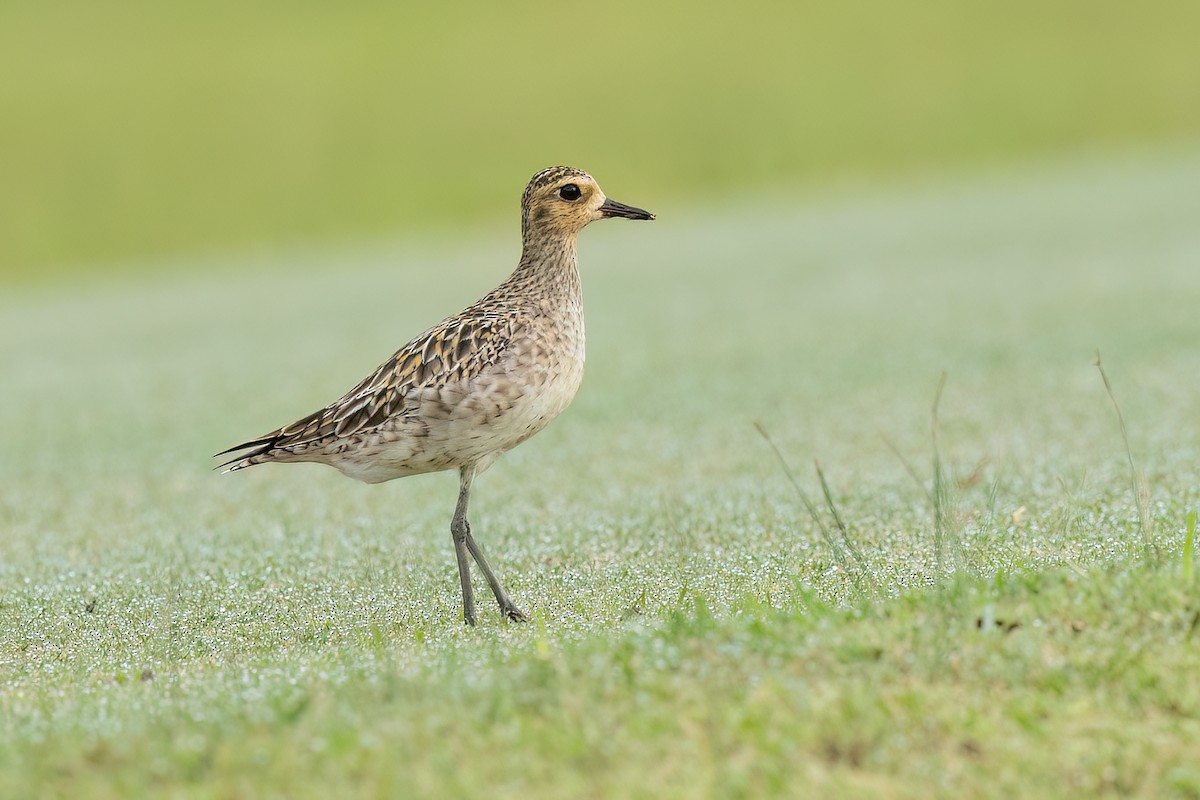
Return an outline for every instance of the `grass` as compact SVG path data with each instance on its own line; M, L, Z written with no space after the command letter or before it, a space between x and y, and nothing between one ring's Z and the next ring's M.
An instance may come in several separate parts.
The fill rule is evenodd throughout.
M1136 501L1140 530L1148 550L1154 547L1151 531L1152 522L1149 516L1148 503L1149 490L1143 473L1137 469L1130 446L1128 433L1124 418L1107 374L1104 369L1099 353L1097 352L1095 364L1116 414L1129 466L1131 485Z
M1198 512L1194 510L1188 513L1186 524L1186 532L1182 560L1182 581L1185 587L1191 586L1194 579L1194 564L1193 566L1196 527Z
M355 241L434 227L455 230L466 220L509 220L519 182L550 163L577 163L595 172L610 188L654 187L633 201L659 206L688 198L866 180L976 163L1006 163L1039 154L1194 141L1200 132L1200 62L1192 33L1200 27L1200 5L1182 0L1099 4L1085 0L984 4L937 0L904 3L763 3L750 15L728 4L614 0L581 8L548 1L480 8L376 3L210 2L193 6L126 0L94 3L11 0L0 6L0 282L11 284L182 266L162 257L178 253L277 252L297 242Z
M530 625L506 625L486 606L477 631L461 626L449 528L454 476L428 475L368 488L319 466L264 467L231 477L211 473L206 454L323 404L420 328L488 290L515 258L512 236L267 258L74 290L32 286L0 297L0 423L5 457L0 462L0 796L631 796L1199 796L1198 592L1184 548L1189 513L1198 508L1199 234L1192 215L1200 158L1184 156L1042 165L1020 175L982 175L879 192L835 192L806 204L781 192L744 205L690 211L659 205L655 224L594 226L581 243L589 312L589 376L565 418L503 459L477 483L473 527ZM788 465L820 460L820 474L794 471L801 494L826 500L811 516L753 423L759 421ZM1149 552L1128 475L1127 455L1146 474ZM1127 446L1091 360L1098 348L1121 405ZM838 562L817 521L861 556ZM943 370L948 375L935 407L936 443L930 441L930 398Z

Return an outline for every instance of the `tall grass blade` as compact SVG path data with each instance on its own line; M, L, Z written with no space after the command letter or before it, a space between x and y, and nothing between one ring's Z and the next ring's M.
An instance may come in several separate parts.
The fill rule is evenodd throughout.
M853 558L860 573L866 575L867 567L864 557L854 541L849 529L838 510L830 489L819 461L814 459L815 470L821 485L826 505L830 512L840 535L845 549Z
M946 539L945 520L946 490L939 444L939 409L941 399L947 378L947 373L943 372L939 380L931 410L931 434L933 485L932 492L935 520L935 555L939 576L945 572L944 564Z
M934 503L933 496L923 480L920 476L911 462L903 455L899 449L891 439L885 435L882 439L885 443L905 468L909 475L921 490L932 507Z
M1190 587L1194 580L1194 570L1193 561L1195 542L1195 536L1198 516L1197 511L1193 510L1188 514L1186 524L1186 531L1182 563L1182 578L1185 586Z
M862 592L863 588L858 570L852 568L846 557L845 551L824 520L816 506L804 491L783 455L764 426L759 421L754 421L754 426L774 452L786 477L792 485L803 505L818 528L824 541L838 565L851 579L857 591Z
M934 539L935 561L939 577L946 572L946 553L948 548L954 558L954 568L960 567L962 561L961 544L957 539L951 513L952 499L950 491L954 481L946 475L940 450L939 409L948 374L943 371L938 383L931 410L932 482L928 488L911 462L905 458L896 445L885 435L883 440L900 461L914 481L923 491L932 508L934 516Z
M1144 551L1147 556L1158 556L1158 548L1153 542L1149 509L1149 488L1144 476L1136 467L1133 458L1126 426L1123 414L1101 360L1100 353L1097 349L1094 365L1098 370L1109 398L1116 412L1130 473L1131 486L1137 508L1139 527L1143 539Z

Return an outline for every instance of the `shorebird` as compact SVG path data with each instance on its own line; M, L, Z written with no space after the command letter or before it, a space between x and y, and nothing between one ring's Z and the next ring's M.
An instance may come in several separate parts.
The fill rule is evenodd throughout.
M512 275L484 298L413 339L350 391L331 404L273 432L216 454L240 453L222 466L229 472L268 462L316 462L330 465L352 478L373 484L420 473L458 469L459 494L450 527L460 579L464 621L477 624L468 553L475 560L506 619L523 622L528 616L510 600L472 534L466 514L473 480L503 454L539 432L566 408L580 387L584 365L584 316L576 244L577 236L587 224L606 217L653 220L650 212L610 200L589 173L562 165L539 171L528 183L521 200L523 253Z

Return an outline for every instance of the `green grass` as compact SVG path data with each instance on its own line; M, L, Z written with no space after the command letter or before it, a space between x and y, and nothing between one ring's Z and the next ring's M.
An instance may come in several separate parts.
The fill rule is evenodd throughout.
M457 485L447 474L363 487L319 466L265 467L229 477L209 472L208 454L327 402L414 332L486 291L515 259L513 236L344 251L194 267L121 285L25 288L0 297L0 529L0 797L539 796L1200 797L1194 742L1200 739L1200 598L1183 556L1188 514L1200 505L1195 399L1200 391L1200 230L1193 219L1200 158L1183 156L1054 165L868 193L846 191L803 202L784 192L709 210L655 204L657 223L594 225L581 241L589 315L589 377L565 418L503 459L476 484L472 525L503 580L534 621L514 627L485 605L479 630L462 627L448 524ZM768 431L833 540L852 542L862 559L838 559L753 423ZM1128 429L1128 453L1148 488L1146 538L1118 421L1093 361L1098 348ZM939 395L935 452L930 411Z
M610 1L580 7L549 1L480 7L372 3L214 2L188 5L129 0L95 3L10 0L0 5L0 283L164 267L162 253L271 252L302 241L350 241L483 219L509 221L522 180L549 163L568 162L593 170L614 193L643 189L628 201L660 205L686 198L865 179L1043 154L1192 140L1200 135L1200 63L1193 33L1200 28L1200 5L1186 0L966 3L950 0L897 3L760 3L750 12L727 3Z

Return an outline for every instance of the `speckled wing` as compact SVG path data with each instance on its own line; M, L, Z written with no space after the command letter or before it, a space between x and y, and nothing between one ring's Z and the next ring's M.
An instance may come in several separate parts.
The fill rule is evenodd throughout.
M407 344L360 383L332 404L275 431L221 452L217 456L248 450L220 466L230 471L278 460L303 460L303 453L333 445L340 441L378 428L391 420L404 417L415 410L414 398L428 388L440 388L449 383L471 379L499 361L512 340L514 331L521 324L512 315L486 311L476 307L449 318Z

